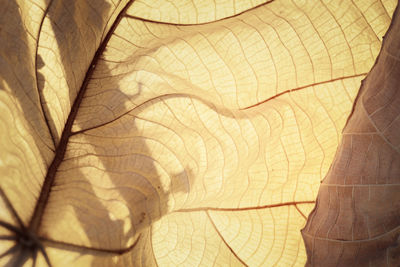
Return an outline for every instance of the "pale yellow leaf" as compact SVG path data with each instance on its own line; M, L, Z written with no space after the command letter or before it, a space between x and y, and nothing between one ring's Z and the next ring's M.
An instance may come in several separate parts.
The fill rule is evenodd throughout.
M388 27L397 1L211 1L149 1L145 0L31 1L0 0L0 171L1 177L0 254L15 246L15 252L0 258L0 265L20 265L55 266L302 266L306 261L306 253L300 233L314 204L321 181L328 171L342 137L341 132L350 113L361 82L372 66L381 46L382 38Z

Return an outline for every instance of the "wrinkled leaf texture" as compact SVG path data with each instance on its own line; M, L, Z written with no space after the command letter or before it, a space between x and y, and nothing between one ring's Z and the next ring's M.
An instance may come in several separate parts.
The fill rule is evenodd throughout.
M399 8L397 6L392 22L383 42L380 54L374 66L363 82L350 117L343 131L342 140L332 165L326 177L320 187L315 210L310 214L306 227L302 232L308 254L307 266L400 266L400 131L400 23Z
M352 109L360 84L372 66L380 50L382 38L390 24L396 1L199 1L130 1L0 0L0 7L0 240L0 265L75 266L303 266L307 261L306 251L300 232L314 206L321 180L327 174L341 140L346 141L341 132Z

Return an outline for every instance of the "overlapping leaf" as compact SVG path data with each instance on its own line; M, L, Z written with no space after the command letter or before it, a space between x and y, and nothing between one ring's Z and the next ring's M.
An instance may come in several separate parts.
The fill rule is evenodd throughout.
M400 142L400 96L399 91L400 63L400 24L399 7L397 6L392 23L385 37L380 54L373 68L364 81L356 101L353 111L343 132L343 138L329 172L321 185L315 210L311 214L306 227L302 232L308 253L307 266L351 266L355 265L364 266L398 266L400 262L400 210L399 206L400 200L399 190L400 166L399 146Z
M202 1L171 3L167 1L153 2L80 1L75 3L54 0L50 2L3 1L0 61L1 84L0 99L2 201L1 221L37 236L46 251L39 253L38 263L46 265L45 254L53 264L142 266L251 265L304 265L306 258L300 232L313 205L321 179L325 176L341 138L340 133L349 114L361 80L369 70L379 51L381 39L389 24L395 1L382 3L378 1L336 2L277 1L245 4L241 1L225 7L223 1L207 6ZM16 251L1 259L5 263L32 260L34 254L18 240ZM1 227L3 237L22 237L9 227ZM15 241L1 241L2 252L13 246Z

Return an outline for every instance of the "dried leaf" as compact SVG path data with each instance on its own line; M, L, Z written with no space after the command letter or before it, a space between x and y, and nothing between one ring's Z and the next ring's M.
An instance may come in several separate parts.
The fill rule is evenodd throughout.
M303 266L307 258L300 232L315 202L321 179L326 175L342 137L341 133L362 80L370 69L380 49L382 37L390 23L396 1L254 1L130 1L0 0L0 174L0 255L0 265L73 266L259 266Z
M346 126L343 131L343 137L332 165L320 188L315 209L311 214L306 227L302 232L308 254L307 266L400 266L400 187L399 183L400 171L400 92L399 88L400 68L400 18L398 7L391 25L385 37L380 54L374 66L363 82L352 113Z

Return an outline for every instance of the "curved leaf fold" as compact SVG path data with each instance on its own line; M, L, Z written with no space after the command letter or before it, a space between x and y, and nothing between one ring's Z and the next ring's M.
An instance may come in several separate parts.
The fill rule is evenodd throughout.
M396 1L232 1L131 1L94 0L90 1L32 1L0 0L0 265L151 266L274 266L302 266L306 261L306 252L300 233L313 206L322 179L327 173L335 184L342 174L333 175L333 170L351 167L349 172L357 176L360 161L367 160L368 173L376 172L379 177L391 177L398 172L396 161L384 168L399 150L396 90L384 93L363 89L364 109L359 108L359 99L342 137L342 132L362 79L366 76L378 54L383 34L389 25ZM388 204L396 195L395 181L384 180L372 191L369 204L392 207L392 218L399 210ZM387 87L394 88L394 68L381 70L377 64L364 86L387 80ZM381 229L378 219L370 214L368 239L395 227L395 219L387 219ZM394 48L388 45L385 60L395 67L399 56ZM365 186L352 193L345 187L335 197L364 196ZM351 160L338 160L329 168L339 143L341 154L351 155ZM330 234L342 239L349 231L332 227ZM362 227L351 233L358 238L366 235ZM347 150L359 141L361 150ZM319 192L334 193L323 184ZM369 135L360 134L362 125Z

